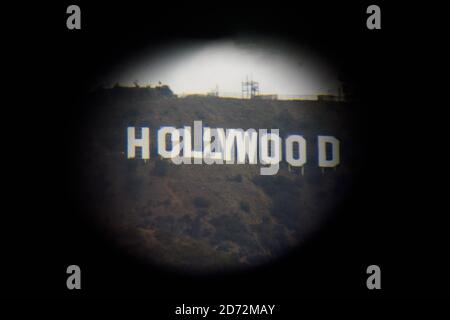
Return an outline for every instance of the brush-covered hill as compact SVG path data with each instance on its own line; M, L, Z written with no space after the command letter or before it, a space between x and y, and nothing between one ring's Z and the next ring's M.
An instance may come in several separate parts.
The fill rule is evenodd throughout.
M85 126L83 143L81 147L82 177L87 203L97 222L109 232L114 239L128 251L156 264L194 271L213 271L257 265L285 254L305 241L335 214L338 205L350 190L360 166L358 134L355 124L357 106L340 102L251 100L210 97L193 97L179 98L170 94L151 94L131 88L127 90L112 89L96 91L89 96L86 105L92 111ZM281 138L294 133L303 135L307 142L307 161L302 175L301 170L290 170L283 157L279 172L272 176L260 176L260 165L175 165L169 161L158 159L156 147L156 131L163 126L193 126L193 120L202 120L204 125L212 128L279 129ZM126 130L128 126L151 127L151 160L126 159ZM317 166L317 135L333 135L341 141L341 164L335 169L322 169Z

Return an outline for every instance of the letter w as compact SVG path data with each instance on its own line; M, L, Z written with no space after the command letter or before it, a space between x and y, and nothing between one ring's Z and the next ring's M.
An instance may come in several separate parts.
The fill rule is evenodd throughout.
M257 143L258 135L255 129L248 129L246 132L241 129L226 129L225 154L225 159L227 164L233 164L235 160L235 148L237 151L237 164L245 164L247 155L250 164L257 164ZM235 141L236 142L236 149L235 147Z

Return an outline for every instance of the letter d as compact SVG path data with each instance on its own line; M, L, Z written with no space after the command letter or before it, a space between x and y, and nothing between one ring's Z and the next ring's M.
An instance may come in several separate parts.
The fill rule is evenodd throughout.
M318 136L318 161L319 167L336 167L340 162L340 144L339 140L332 136ZM331 144L332 148L331 159L327 159L327 152L326 148L327 144Z

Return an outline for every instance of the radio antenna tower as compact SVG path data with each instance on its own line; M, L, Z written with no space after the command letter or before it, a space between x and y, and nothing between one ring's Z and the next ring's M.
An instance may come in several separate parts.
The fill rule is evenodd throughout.
M252 78L249 82L248 76L247 74L246 79L246 81L244 81L241 83L242 93L242 98L252 99L256 96L259 95L259 82L253 81Z

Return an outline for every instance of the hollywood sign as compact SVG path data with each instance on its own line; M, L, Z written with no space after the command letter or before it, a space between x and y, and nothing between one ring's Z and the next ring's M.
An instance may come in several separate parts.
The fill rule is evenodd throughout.
M294 134L286 137L284 143L280 137L278 129L257 129L231 129L203 127L202 121L194 121L193 131L189 125L179 128L168 126L160 127L157 132L157 147L158 153L162 158L169 159L176 165L185 164L257 164L261 164L260 175L273 175L277 173L284 154L288 164L294 167L302 167L307 163L306 142L303 136ZM333 136L317 135L317 142L318 166L324 168L336 167L340 162L340 141ZM145 160L150 159L150 127L140 127L140 138L136 134L136 127L127 127L127 159L136 159L136 149L141 148L141 158Z

